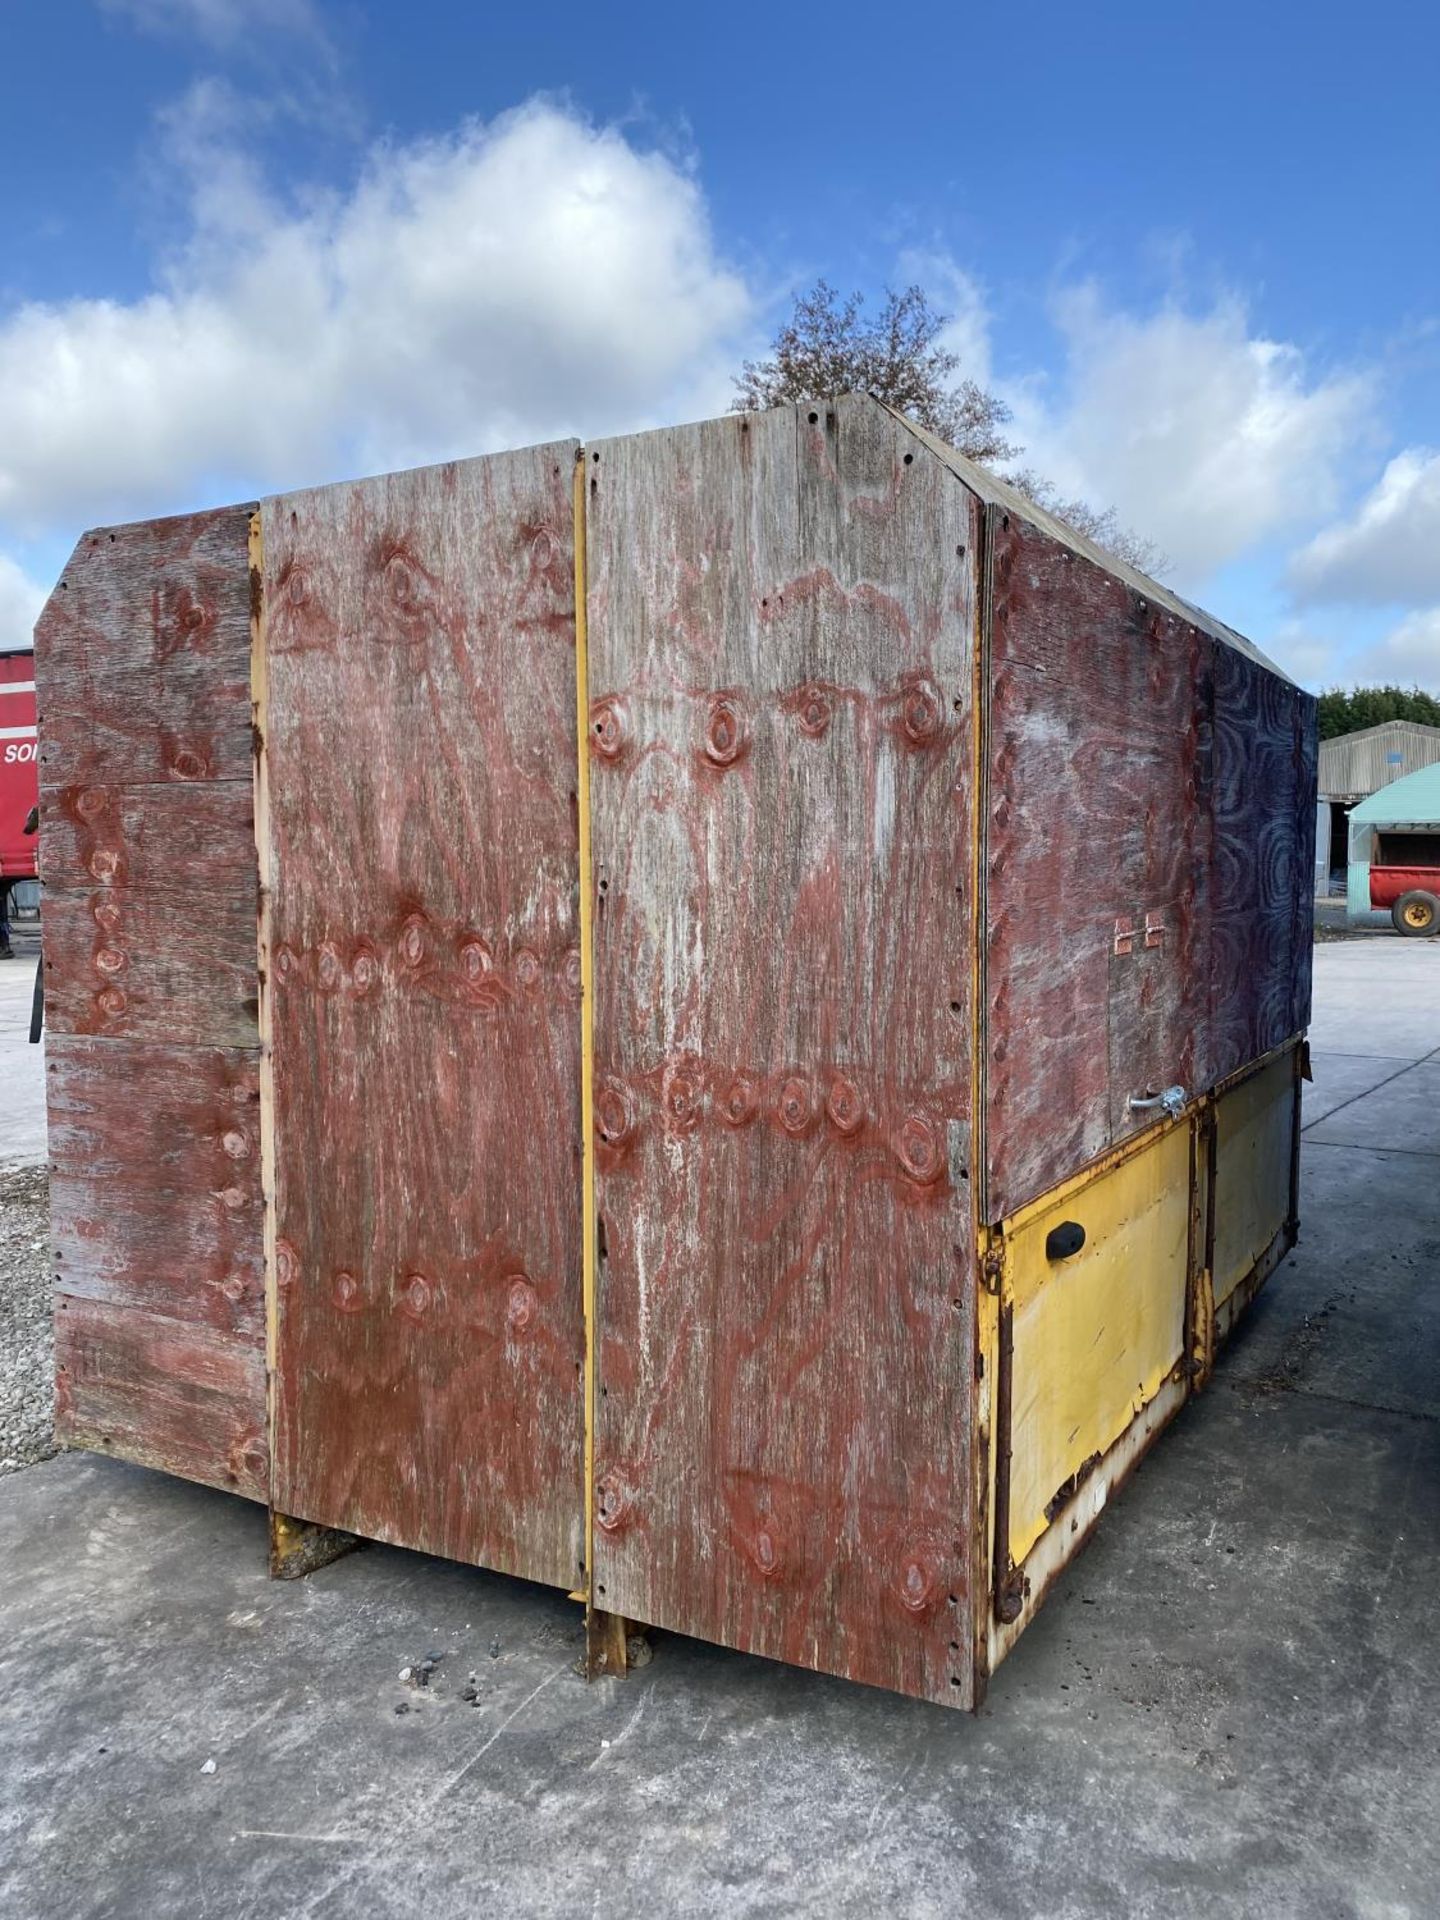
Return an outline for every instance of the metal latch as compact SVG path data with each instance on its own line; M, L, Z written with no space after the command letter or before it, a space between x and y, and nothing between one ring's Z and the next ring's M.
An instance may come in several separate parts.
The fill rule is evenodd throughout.
M1187 1095L1183 1086L1173 1085L1163 1089L1158 1094L1143 1096L1130 1096L1127 1104L1130 1111L1137 1112L1161 1109L1171 1118L1179 1118L1184 1111Z

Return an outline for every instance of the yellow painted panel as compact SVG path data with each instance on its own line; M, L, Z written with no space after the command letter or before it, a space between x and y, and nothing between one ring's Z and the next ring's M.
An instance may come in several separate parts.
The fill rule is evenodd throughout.
M1151 1145L1038 1210L1031 1210L1007 1241L1007 1274L1013 1300L1010 1521L1010 1553L1018 1564L1049 1524L1046 1506L1096 1456L1106 1452L1159 1390L1183 1353L1189 1235L1190 1127L1167 1127ZM1048 1261L1044 1245L1051 1230L1067 1220L1085 1228L1085 1246L1068 1260Z
M1216 1102L1215 1221L1213 1267L1215 1304L1219 1306L1248 1274L1281 1229L1289 1212L1292 1133L1294 1121L1294 1055L1286 1053L1224 1094Z

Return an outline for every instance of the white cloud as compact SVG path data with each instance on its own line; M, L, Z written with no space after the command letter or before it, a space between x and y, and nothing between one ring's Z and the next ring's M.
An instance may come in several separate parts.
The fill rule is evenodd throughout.
M1422 603L1440 598L1440 453L1413 447L1392 458L1380 479L1351 516L1323 530L1293 558L1289 570L1290 583L1299 600L1379 605Z
M214 48L227 49L270 31L287 31L323 44L327 39L320 16L311 0L247 0L243 6L232 0L99 0L102 11L148 32L194 37Z
M285 209L236 153L206 145L185 155L195 172L191 235L153 292L135 301L86 300L24 306L0 319L0 518L23 530L175 508L216 484L261 490L540 439L583 428L591 434L723 408L752 302L743 281L717 255L700 186L680 164L550 102L535 101L488 124L470 123L451 137L376 149L351 192Z
M958 378L972 380L983 387L992 385L991 346L991 317L985 291L980 281L944 253L910 248L898 257L894 284L901 286L916 283L925 288L935 306L947 314L947 322L938 337L939 343L959 356Z
M1263 643L1266 654L1298 683L1314 691L1337 684L1341 676L1340 651L1334 639L1318 635L1303 623L1291 620L1283 622L1265 633Z
M1432 693L1440 694L1440 605L1409 613L1384 639L1363 651L1354 663L1353 677L1357 684L1392 684L1404 687L1418 686Z
M1245 306L1230 298L1197 315L1171 303L1149 316L1113 311L1088 287L1069 291L1056 307L1066 360L1056 384L1033 377L1005 390L1016 410L1016 438L1026 443L1024 463L1049 476L1064 494L1080 494L1100 506L1115 505L1121 519L1170 555L1176 581L1196 589L1213 570L1298 524L1334 510L1348 454L1364 430L1371 385L1363 375L1315 376L1297 347L1252 332Z
M31 643L33 626L46 597L44 590L27 576L19 565L7 555L0 553L0 652L27 648Z

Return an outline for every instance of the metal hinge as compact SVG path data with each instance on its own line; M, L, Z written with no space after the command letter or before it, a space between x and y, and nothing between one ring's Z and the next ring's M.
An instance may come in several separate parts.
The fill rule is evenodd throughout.
M983 1286L988 1293L996 1296L1001 1292L1005 1265L1005 1250L1003 1242L997 1242L986 1249L980 1260L980 1273Z

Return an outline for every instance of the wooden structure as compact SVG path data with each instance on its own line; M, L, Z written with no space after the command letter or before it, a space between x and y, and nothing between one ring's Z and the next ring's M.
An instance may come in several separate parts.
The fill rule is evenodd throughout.
M654 1624L951 1705L969 1706L1147 1442L1207 1374L1218 1340L1294 1239L1315 788L1314 705L1238 636L1110 559L873 400L857 397L585 445L565 443L85 536L41 620L38 637L61 1435L267 1501L280 1570L312 1564L351 1533L386 1539L566 1587L588 1603L594 1663L623 1659L624 1621Z

